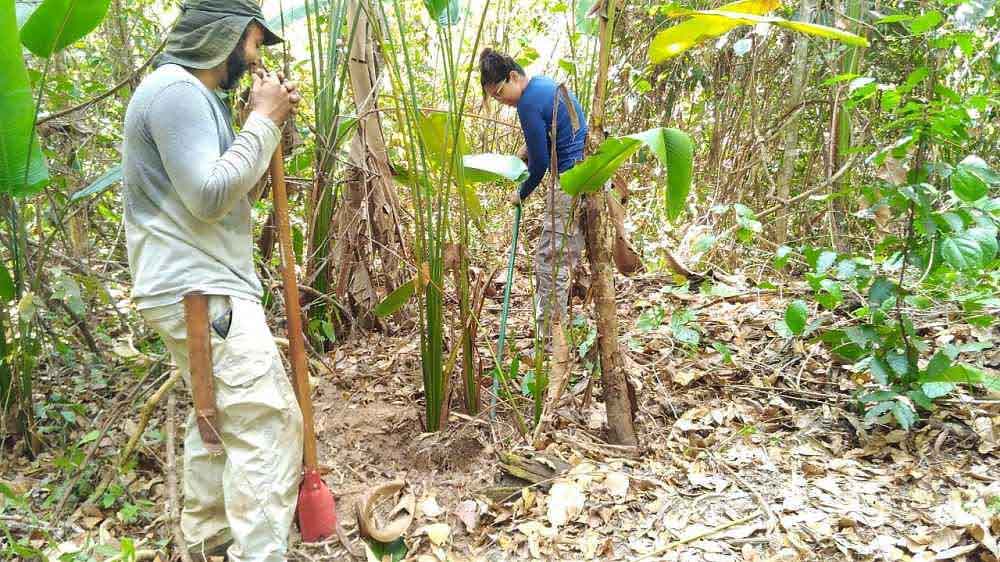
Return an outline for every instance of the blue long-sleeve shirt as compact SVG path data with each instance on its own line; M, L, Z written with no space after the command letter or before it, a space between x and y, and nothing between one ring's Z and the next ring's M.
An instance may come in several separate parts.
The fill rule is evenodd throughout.
M550 148L549 139L551 128L553 103L555 100L558 84L547 76L534 76L525 88L517 105L517 111L527 147L529 176L519 187L519 197L523 200L533 192L543 178L550 165ZM558 163L558 170L561 174L582 159L584 146L588 128L582 108L574 94L570 92L569 96L576 109L580 126L574 135L569 113L565 103L560 96L557 117L557 129L556 148Z

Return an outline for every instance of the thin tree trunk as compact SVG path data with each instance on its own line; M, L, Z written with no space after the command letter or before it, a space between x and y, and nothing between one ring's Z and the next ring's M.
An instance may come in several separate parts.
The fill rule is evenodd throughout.
M789 119L785 127L783 156L777 183L777 196L779 201L787 201L790 195L790 185L794 174L798 153L798 112ZM796 40L792 74L792 82L788 100L789 111L801 103L808 69L808 40L805 35L799 34ZM788 238L788 220L786 215L781 215L775 222L774 237L776 244L784 244ZM813 4L814 0L800 0L800 21L808 22L812 19Z
M835 142L831 157L830 174L840 169L847 156L852 144L852 109L845 105L844 86L840 85L835 89L836 101L832 109L835 113ZM866 0L844 0L844 12L849 18L842 18L837 27L865 36L867 30L857 22L861 19ZM838 197L830 199L832 207L831 222L837 234L835 242L840 250L844 249L842 233L843 221L848 211L848 201ZM841 61L841 73L857 73L864 49L855 45L846 49ZM838 193L850 179L849 171L831 184L831 193Z
M604 400L607 408L610 441L617 444L638 445L638 440L634 424L634 409L628 380L621 363L618 336L618 325L614 281L614 269L604 217L607 206L606 195L603 191L585 197L585 231L587 251L592 273L592 290L597 320L598 345L602 378ZM611 43L615 12L615 0L609 0L605 14L600 20L600 52L588 142L588 151L592 153L604 138L604 108Z

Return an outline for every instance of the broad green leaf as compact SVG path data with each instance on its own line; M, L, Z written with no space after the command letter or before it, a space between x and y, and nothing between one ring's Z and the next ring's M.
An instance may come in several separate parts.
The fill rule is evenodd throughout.
M896 402L895 400L888 400L886 401L878 402L875 406L868 410L864 417L865 424L873 424L877 419L891 410Z
M640 140L653 152L667 171L667 181L666 204L668 218L673 221L680 215L684 208L691 185L692 175L694 146L691 138L685 132L672 128L652 129L628 136Z
M943 371L932 376L926 373L921 374L918 378L919 383L945 382L959 384L982 384L991 389L1000 391L1000 379L997 375L988 373L974 366L959 363L951 366Z
M783 244L776 251L774 259L774 265L776 269L783 269L788 262L791 256L792 248Z
M857 399L863 404L878 402L893 401L898 394L896 391L881 390L879 391L869 392L862 395Z
M448 114L444 113L435 112L421 115L418 124L420 135L429 158L432 164L439 168L446 168L455 148L458 154L464 154L466 150L466 142L463 130L459 130L459 136L457 146L455 146L453 123L449 123Z
M927 395L923 389L917 389L906 392L906 396L910 398L917 406L929 411L933 411L934 408L933 399Z
M716 10L686 11L676 12L680 15L692 15L691 19L660 32L654 39L650 46L649 56L652 63L657 64L682 52L707 39L721 35L740 25L770 24L802 33L836 40L846 44L858 46L869 46L868 41L863 37L831 27L803 22L786 20L778 17L759 15L768 12L742 13L728 5Z
M473 184L466 182L466 184L458 187L459 193L469 214L470 217L476 221L477 227L481 228L485 228L485 224L482 224L483 208L478 194Z
M881 385L888 385L892 377L892 370L884 359L874 355L868 365L874 379Z
M656 128L623 137L605 139L595 153L560 176L560 183L563 191L574 196L599 190L613 175L622 164L643 145L652 151L668 171L666 201L668 216L673 221L683 210L685 201L690 190L693 161L693 143L687 134L677 129L667 128Z
M671 27L657 34L652 41L649 48L649 59L654 64L659 64L709 39L720 36L742 24L729 18L716 16L698 16L687 20ZM781 3L776 0L750 0L735 2L723 5L718 9L743 14L765 14L777 8ZM686 15L690 12L680 12Z
M82 445L95 441L100 435L100 431L95 429L91 431L86 434L80 439L79 444Z
M935 28L943 21L943 17L940 12L935 11L931 11L915 18L909 22L909 28L912 33L917 35L922 34Z
M980 266L987 266L998 253L997 231L995 228L977 227L968 230L963 234L963 238L973 240L978 243L981 254Z
M20 196L32 194L43 188L49 179L48 172L39 142L35 136L33 122L35 111L28 75L22 55L22 50L18 40L18 33L13 2L0 2L0 91L0 192ZM29 144L31 148L29 158Z
M875 307L881 306L886 300L895 295L896 291L896 284L884 277L878 277L872 284L869 290L868 298L870 303Z
M993 185L1000 185L1000 175L993 171L985 161L979 156L973 154L967 156L961 161L959 165L972 171L987 183Z
M886 361L892 369L899 377L903 377L908 374L910 366L908 360L904 354L895 351L891 351L886 354Z
M588 35L597 35L599 28L597 20L599 16L588 16L588 14L597 0L578 0L576 3L575 14L577 30Z
M281 33L282 23L288 28L301 20L305 19L308 13L308 8L306 4L309 0L301 0L294 5L290 6L285 4L284 12L273 17L266 22L268 27Z
M397 288L388 295L375 307L374 312L378 317L384 317L393 314L405 305L413 295L416 284L416 278Z
M946 354L942 352L937 352L932 358L925 369L924 374L927 376L936 376L942 373L950 367L951 363L951 358Z
M532 45L525 45L520 52L515 58L515 62L523 67L527 67L540 57L540 53Z
M970 269L981 265L983 258L982 250L979 243L975 240L962 236L945 238L941 246L941 253L947 263L956 269L962 271Z
M913 20L914 16L909 15L905 14L894 14L879 19L874 23L877 25L889 24L890 23L907 22Z
M805 328L808 317L808 309L806 303L801 300L796 300L788 305L785 312L785 322L790 331L795 335L801 335Z
M458 0L424 0L424 4L432 18L439 26L447 26L452 25L458 22L460 17Z
M957 196L964 201L969 202L973 202L978 200L986 195L989 188L987 184L971 167L959 164L950 176L950 182L952 189Z
M46 58L70 44L82 38L98 26L107 13L110 0L45 0L27 20L21 30L21 42L35 55Z
M391 543L383 543L371 538L365 539L366 551L373 555L375 560L382 562L401 562L406 556L408 550L403 537L400 537ZM373 558L368 557L369 560Z
M465 181L470 182L486 182L504 180L515 182L523 181L528 175L528 168L521 159L512 155L489 153L462 156L465 169Z
M113 185L121 180L123 171L122 165L119 164L112 167L84 189L76 192L70 197L70 202L75 202L87 197L104 192Z
M931 399L935 399L949 394L955 387L955 383L945 382L928 382L921 384L921 389L926 396Z
M909 430L917 420L917 416L916 413L910 405L900 400L898 400L893 402L892 412L896 420L904 430Z
M817 259L815 269L818 274L824 274L836 261L838 256L836 252L827 250L822 252Z
M670 326L670 331L674 338L679 341L691 345L697 345L700 340L700 333L692 327L688 325L693 319L694 315L690 310L684 309L675 312L671 317Z

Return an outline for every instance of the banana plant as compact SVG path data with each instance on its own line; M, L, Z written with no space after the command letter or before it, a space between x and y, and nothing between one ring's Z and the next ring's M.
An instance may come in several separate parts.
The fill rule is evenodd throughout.
M868 42L864 37L835 28L816 24L788 20L778 17L764 15L780 7L780 0L740 0L724 5L715 10L668 9L667 17L690 17L686 21L668 28L657 34L650 44L648 54L650 62L655 65L674 57L708 40L722 35L742 25L770 24L787 29L820 37L832 39L851 45L860 46L868 46Z
M693 142L687 134L677 129L660 127L621 137L612 137L605 140L596 152L560 176L560 186L563 191L573 196L594 192L600 189L629 157L645 145L667 169L667 184L664 196L665 206L669 220L676 220L683 210L691 186L693 162Z
M8 231L6 238L12 267L8 270L6 263L0 262L0 339L0 412L16 412L17 432L27 435L32 425L32 379L36 357L40 353L38 340L34 334L33 294L25 285L35 286L25 280L27 269L27 232L17 199L37 193L49 184L49 173L35 130L39 102L42 98L51 56L92 31L106 15L110 0L44 0L29 16L30 7L13 1L0 3L0 102L0 205ZM22 52L22 44L46 62L40 78L36 99L32 98L31 85ZM9 315L11 302L18 302L18 313ZM20 30L17 22L26 15ZM30 447L36 440L27 438Z

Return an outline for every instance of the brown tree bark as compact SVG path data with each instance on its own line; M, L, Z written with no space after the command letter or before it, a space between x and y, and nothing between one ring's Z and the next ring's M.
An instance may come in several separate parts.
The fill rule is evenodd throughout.
M592 274L591 290L594 300L603 391L603 396L607 409L610 441L617 444L638 445L638 439L634 424L634 411L628 379L620 359L619 334L611 247L605 217L608 206L607 195L604 191L584 197L585 218L584 226L588 258ZM608 0L605 13L600 17L600 51L588 142L588 152L593 152L604 139L604 109L613 25L615 14L615 0Z
M364 326L373 327L378 323L372 312L379 299L378 285L382 285L386 294L402 283L404 274L401 268L406 256L407 248L400 222L400 205L394 187L377 102L379 82L379 69L375 37L364 0L353 0L349 6L349 29L355 28L348 59L348 72L359 122L350 146L346 187L343 200L333 218L331 258L338 268L332 287L338 298L349 304Z

